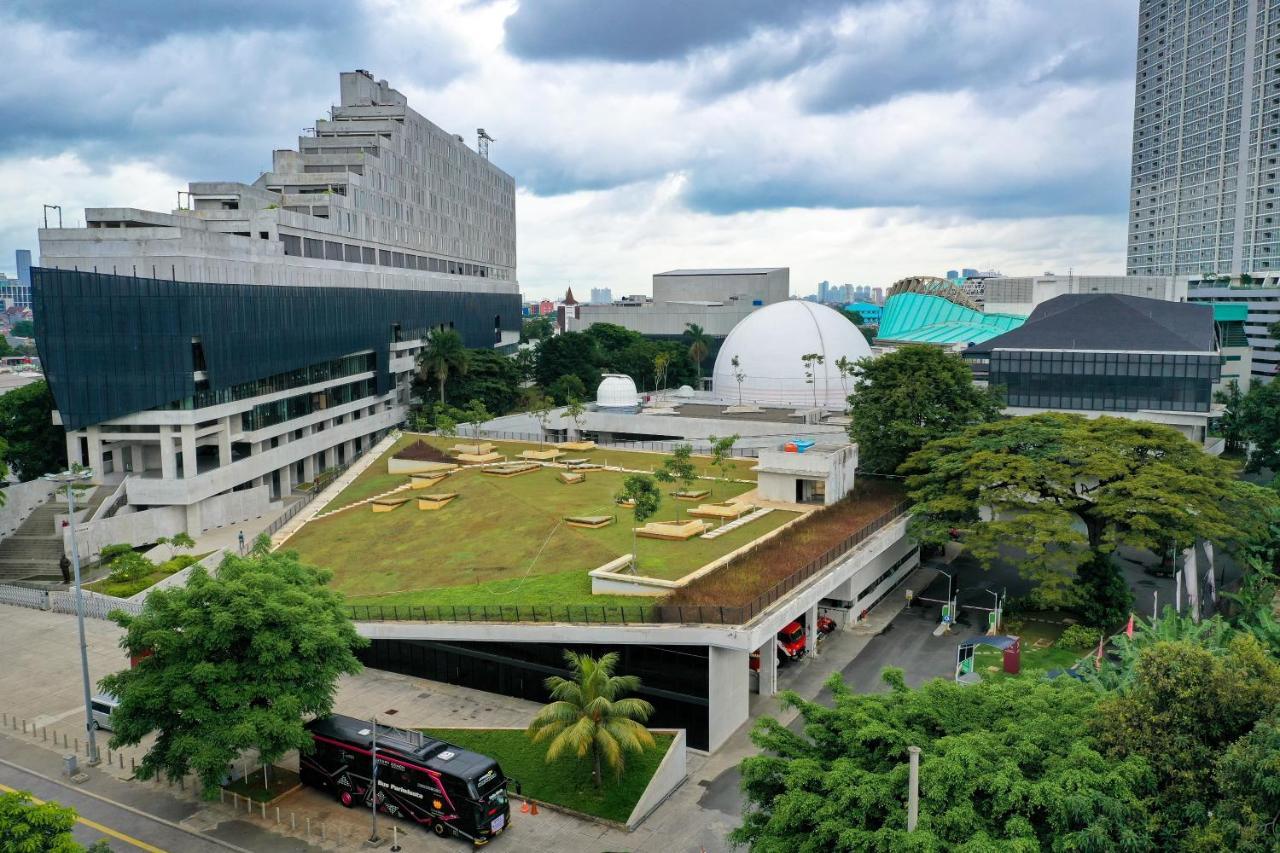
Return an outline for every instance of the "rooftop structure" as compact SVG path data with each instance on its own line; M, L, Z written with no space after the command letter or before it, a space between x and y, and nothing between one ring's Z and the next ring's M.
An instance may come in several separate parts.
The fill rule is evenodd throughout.
M1110 293L1177 302L1187 299L1187 283L1170 276L1146 275L1058 275L1048 273L1038 276L1016 276L988 279L985 283L985 299L984 310L990 313L1010 313L1026 316L1041 303L1064 294Z
M967 306L968 297L956 287L949 291L941 290L942 295L907 291L893 294L887 299L875 340L886 345L921 343L953 348L985 341L1021 325L1027 319L1021 315L983 312ZM947 296L965 297L958 301Z

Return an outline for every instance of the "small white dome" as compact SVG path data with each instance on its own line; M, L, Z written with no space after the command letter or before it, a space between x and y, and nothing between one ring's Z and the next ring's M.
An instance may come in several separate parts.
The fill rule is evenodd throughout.
M692 387L688 385L682 385L675 391L675 396L681 398L692 398L694 395L694 391Z
M623 374L605 374L596 392L596 405L601 408L633 408L639 406L639 397L635 383L630 376Z
M741 385L742 403L813 407L819 407L845 409L847 394L853 391L852 380L841 378L836 362L842 357L854 361L872 355L870 346L855 325L835 310L819 304L798 300L788 300L766 306L750 314L733 328L719 350L713 372L714 390L721 399L736 400L740 389L731 360L736 356L740 365L737 371L745 375ZM814 367L815 383L806 382L806 366L801 356L815 352L823 357L823 363Z

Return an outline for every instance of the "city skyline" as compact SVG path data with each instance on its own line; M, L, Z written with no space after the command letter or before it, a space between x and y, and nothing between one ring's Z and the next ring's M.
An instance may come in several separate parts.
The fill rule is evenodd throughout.
M327 83L341 67L363 67L396 83L443 127L475 146L475 127L493 134L492 159L518 182L522 290L531 296L556 295L566 282L643 293L653 271L686 266L788 264L799 282L849 278L886 284L904 275L944 269L956 256L979 257L1012 274L1066 266L1102 273L1122 270L1137 10L1106 3L910 3L815 4L779 10L767 4L702 5L695 15L656 3L581 16L573 3L518 7L510 2L360 5L341 16L326 9L221 5L191 16L155 4L147 14L101 19L58 4L20 5L0 14L17 52L4 99L23 120L0 148L0 173L12 193L0 220L0 269L9 273L14 248L34 248L42 203L61 204L68 225L82 219L84 207L110 203L169 210L187 182L222 175L252 182L271 162L257 153L288 145L299 129L294 115L321 117L333 100ZM182 76L169 70L181 55Z

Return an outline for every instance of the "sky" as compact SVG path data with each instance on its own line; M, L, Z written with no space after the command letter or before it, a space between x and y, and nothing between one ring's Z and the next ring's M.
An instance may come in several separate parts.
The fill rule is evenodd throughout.
M290 0L175 3L170 0L114 0L110 16L84 0L9 0L0 6L0 31L6 33L6 74L0 77L0 270L13 274L13 249L34 248L43 204L61 204L66 225L82 223L84 207L120 205L170 211L189 180L254 180L270 166L272 149L296 148L298 135L337 100L337 73L363 67L405 93L412 108L473 144L477 126L495 136L490 158L517 180L518 278L530 298L609 286L616 296L650 291L652 273L678 267L789 266L793 294L813 293L817 282L887 285L902 277L971 266L1010 273L1124 273L1137 4L1118 0L544 0Z

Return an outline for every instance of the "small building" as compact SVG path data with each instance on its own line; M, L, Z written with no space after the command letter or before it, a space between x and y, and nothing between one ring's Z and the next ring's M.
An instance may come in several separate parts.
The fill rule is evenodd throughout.
M844 498L853 489L858 458L857 446L849 443L816 445L807 447L801 442L792 441L771 449L761 449L756 467L759 497L765 500L812 504L831 505Z
M870 326L876 326L881 322L882 306L866 302L854 302L847 304L843 307L844 312L857 318L859 325Z
M1249 309L1246 303L1214 302L1216 303L1198 303L1212 305L1214 322L1223 361L1220 381L1214 388L1214 393L1225 389L1233 380L1241 393L1248 393L1252 377L1252 348L1246 329Z

